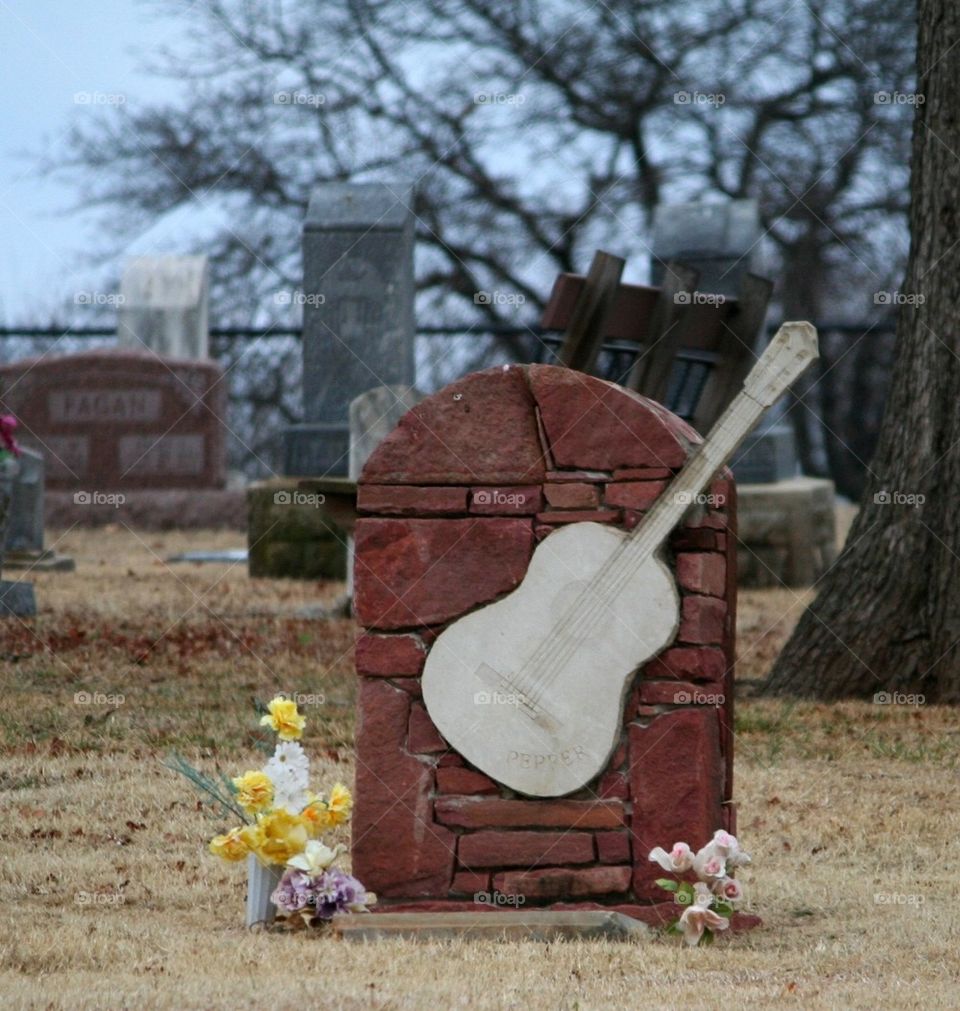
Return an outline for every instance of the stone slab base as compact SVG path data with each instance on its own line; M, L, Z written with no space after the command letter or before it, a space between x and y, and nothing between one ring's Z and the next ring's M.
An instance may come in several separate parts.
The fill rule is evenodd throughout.
M301 488L299 478L275 478L251 484L247 489L247 527L250 576L258 578L331 579L344 580L347 572L347 525L333 493Z
M422 912L364 914L340 917L334 920L334 929L344 940L363 941L399 938L411 940L458 940L551 941L559 939L593 939L634 940L649 936L651 930L638 920L614 911L570 911L518 910L514 911L464 912Z
M45 524L48 529L67 529L73 526L96 527L111 524L121 524L140 530L229 529L242 530L246 529L246 498L244 489L166 489L162 490L133 490L122 492L122 502L114 498L112 493L105 493L97 498L88 493L47 490L45 494Z
M813 585L835 561L837 550L837 534L835 510L835 486L829 479L802 477L766 484L738 484L738 580L741 586L758 587L782 586L799 587Z
M3 561L3 567L8 570L42 572L72 572L76 569L74 559L50 550L41 551L15 551L5 553Z
M16 582L5 580L0 580L0 618L21 617L31 617L36 615L36 604L33 584L28 582Z

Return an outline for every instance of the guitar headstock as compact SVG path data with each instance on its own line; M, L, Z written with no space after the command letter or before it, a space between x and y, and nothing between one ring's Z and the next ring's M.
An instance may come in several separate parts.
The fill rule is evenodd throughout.
M781 326L748 375L744 383L744 392L753 400L765 407L772 405L803 372L819 357L817 332L814 326L808 322L786 322Z

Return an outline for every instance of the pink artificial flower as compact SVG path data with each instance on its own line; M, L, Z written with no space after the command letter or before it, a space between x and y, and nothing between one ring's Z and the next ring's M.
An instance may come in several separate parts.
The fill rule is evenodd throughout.
M0 418L0 441L2 441L4 448L18 458L21 454L20 448L15 439L13 434L18 426L17 419L12 415L2 415Z
M694 858L693 865L694 870L700 880L718 879L726 876L726 860L716 843L712 842L700 849Z
M729 876L715 881L712 887L714 894L731 903L735 903L739 901L743 898L743 889L739 882Z
M668 853L661 847L657 847L650 852L648 859L655 862L665 870L676 873L682 873L692 868L694 858L689 845L683 842L674 843L672 850Z

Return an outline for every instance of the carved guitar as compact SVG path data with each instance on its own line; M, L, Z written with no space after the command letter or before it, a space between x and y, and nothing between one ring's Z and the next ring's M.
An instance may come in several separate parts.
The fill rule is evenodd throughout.
M447 741L475 766L504 785L530 796L559 796L579 789L605 768L619 736L625 694L635 671L674 640L679 622L679 598L671 571L659 555L666 538L758 420L761 415L818 356L816 330L807 322L784 323L749 374L741 391L638 526L631 532L587 521L562 527L537 546L522 584L504 598L459 619L439 636L429 652L422 679L423 697L430 716Z

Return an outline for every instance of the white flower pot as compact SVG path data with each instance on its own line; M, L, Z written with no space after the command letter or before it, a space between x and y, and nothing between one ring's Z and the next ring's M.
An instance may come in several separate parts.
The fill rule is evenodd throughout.
M277 910L269 898L282 878L283 868L275 865L264 865L251 853L247 858L246 927L256 924L273 922Z

